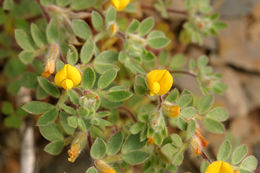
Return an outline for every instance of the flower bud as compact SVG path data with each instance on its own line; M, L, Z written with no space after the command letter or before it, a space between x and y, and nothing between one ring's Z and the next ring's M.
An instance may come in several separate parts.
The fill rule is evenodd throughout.
M52 45L49 55L49 57L46 64L44 71L42 74L42 76L47 78L48 77L52 74L54 73L55 69L56 60L59 55L60 51L59 53L59 48L57 44L53 44L55 45Z
M95 163L95 165L100 172L103 173L116 173L115 169L110 166L105 162L101 160L96 160Z
M81 74L77 68L68 64L66 64L55 76L55 80L54 80L56 85L62 87L67 90L71 89L73 87L77 86L81 81Z
M69 150L68 149L68 154L69 156L68 161L74 163L77 158L86 145L87 141L87 134L82 132L78 134L75 138L71 144L71 146Z
M192 145L193 153L196 155L198 155L202 153L203 148L206 148L208 144L208 143L202 135L200 131L199 127L196 127L196 129L195 133L192 137L191 143Z
M151 145L155 144L154 143L154 137L152 136L148 138L147 143Z
M165 111L166 113L167 111L167 113L170 117L175 118L179 116L180 114L181 109L179 105L171 105L170 103L166 102L163 104L163 107Z
M114 36L118 30L118 27L116 23L114 22L112 22L112 23L108 25L108 31L111 36Z
M117 11L121 11L125 9L128 5L130 2L130 0L111 0L111 2L114 7Z
M99 95L91 91L87 90L84 92L84 96L80 97L79 101L80 105L85 107L89 109L93 107L94 109L95 107L95 111L99 106L101 101L99 96L97 96Z
M148 86L150 90L150 96L152 96L156 94L161 95L163 95L167 93L171 88L173 84L173 78L171 74L170 74L168 70L153 70L147 74L147 78Z
M231 165L223 161L216 161L212 163L211 163L206 170L206 173L234 173L234 171Z

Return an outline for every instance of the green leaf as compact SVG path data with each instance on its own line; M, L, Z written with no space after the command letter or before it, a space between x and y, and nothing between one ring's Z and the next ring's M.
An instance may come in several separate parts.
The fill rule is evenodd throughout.
M86 40L92 37L92 33L91 29L87 23L83 20L79 19L75 20L73 20L72 23L72 27L75 34L79 37Z
M91 16L91 20L94 27L97 31L101 31L103 27L103 19L99 13L95 11L92 11Z
M151 17L147 17L149 18L144 19L141 23L138 28L138 35L143 36L147 34L147 33L151 31L151 30L154 26L154 19Z
M179 148L183 146L183 143L181 137L177 134L173 134L170 136L172 140L172 144L177 147L179 147Z
M4 69L4 71L7 77L12 78L13 78L21 74L26 70L26 66L17 58L12 58L5 64Z
M67 119L68 124L70 127L77 128L78 124L78 120L76 119L79 119L75 116L69 116Z
M169 54L166 50L162 50L164 51L161 51L158 57L159 61L159 64L165 66L167 65L169 58Z
M151 62L153 62L155 59L155 54L154 56L153 52L149 51L148 52L144 52L142 56L144 57L142 57L144 61Z
M247 157L246 157L243 161L240 166L240 168L250 171L254 171L257 167L258 162L255 156L251 155Z
M115 79L117 75L117 71L114 69L109 69L111 70L107 70L104 74L103 73L100 77L98 81L98 88L103 89L109 86Z
M74 65L78 62L78 52L76 48L72 45L69 45L70 48L67 52L67 60L69 64Z
M89 115L89 110L85 107L79 107L77 110L77 114L82 117L85 117Z
M206 161L203 161L200 167L200 171L201 173L205 173L205 172L207 168L207 167L211 164Z
M246 145L241 145L237 147L234 151L232 155L232 164L235 165L239 164L246 155L247 153L247 149Z
M130 129L130 131L132 134L136 134L140 132L145 126L145 124L141 122L137 122L137 123L133 125Z
M15 115L11 115L9 116L4 119L4 123L6 127L13 128L20 128L22 124L22 122L20 118L19 118Z
M27 112L31 114L40 114L44 113L54 107L52 106L54 105L52 105L48 103L36 101L32 101L22 106L22 109Z
M181 108L182 109L189 105L192 101L192 96L190 95L182 95L177 101L177 106L178 104Z
M46 34L48 42L52 44L56 43L59 39L59 33L57 24L54 19L51 19L51 20L47 26L46 30Z
M168 69L173 70L178 70L184 67L187 61L187 59L184 55L180 54L175 55L171 60L170 63L170 68Z
M225 128L223 124L217 121L210 118L208 118L206 117L203 122L207 130L213 133L215 133L220 134L225 132Z
M140 134L132 135L131 133L126 139L125 143L123 144L122 151L123 153L127 153L131 151L140 149L145 146L146 141L142 141L141 143L140 138Z
M91 148L90 153L91 157L95 159L100 159L104 157L106 153L107 147L106 149L106 144L103 139L99 138L97 138Z
M227 111L223 108L219 107L215 107L217 108L214 108L208 112L206 116L213 119L217 121L222 121L220 122L227 120L228 116Z
M2 104L1 110L2 112L3 113L7 115L9 115L13 113L14 113L14 109L11 103L6 101L5 100Z
M136 31L138 28L140 23L138 23L140 22L135 19L134 18L128 27L126 32L128 33L132 33L136 32Z
M37 100L40 100L45 99L48 95L38 84L38 86L36 90L36 96Z
M191 119L189 123L188 123L186 135L186 139L188 139L195 133L196 127L196 122L195 124L194 120Z
M154 143L159 146L162 144L163 139L161 134L157 133L155 133L154 136Z
M7 88L8 93L12 94L14 96L17 94L20 88L20 82L17 80L14 81L10 83L9 84Z
M71 1L69 0L56 0L56 3L58 6L65 7L71 3Z
M114 7L112 6L110 6L107 11L106 13L105 20L107 25L111 22L116 20L116 11Z
M94 71L91 67L87 67L84 72L82 78L82 84L85 89L90 89L94 86L96 78L96 75Z
M189 70L192 71L196 68L196 64L195 60L191 59L189 62Z
M34 51L34 45L32 40L27 34L24 30L20 29L16 29L15 32L15 37L16 41L20 47L24 49L24 50L33 51Z
M59 128L55 123L51 123L45 126L39 126L40 132L41 133L43 137L50 141L57 141L57 140L61 141L63 140L63 136L62 132Z
M127 163L131 165L137 165L142 163L147 159L149 158L149 154L141 151L134 151L127 153L123 154L123 156L122 156L124 161Z
M180 115L185 118L192 118L196 116L197 112L197 110L193 107L188 107L184 108L181 112Z
M64 104L61 104L60 106L63 110L69 114L75 115L76 114L76 110L75 112L74 108L71 107Z
M96 117L101 118L107 117L108 116L112 113L108 111L102 111L97 113L96 112Z
M77 105L78 103L79 105L79 96L77 92L73 90L69 90L68 93L69 97L71 102Z
M80 58L82 62L83 63L85 64L89 62L91 59L94 53L94 43L92 39L91 38L86 41L81 49L80 54Z
M166 101L170 102L171 103L175 102L179 96L179 92L178 89L175 88L175 89L171 91L169 95L166 97Z
M90 167L90 169L89 167L85 173L98 173L98 172L95 167Z
M102 74L106 72L107 70L112 69L120 70L117 66L113 64L103 63L97 62L99 63L94 63L94 67L97 73Z
M14 5L14 1L12 0L4 0L3 5L3 9L6 10L12 10Z
M81 118L79 118L77 119L78 123L78 127L79 127L81 131L86 132L87 128L85 123L83 119Z
M166 47L170 42L171 41L167 38L161 37L158 37L150 39L148 38L147 42L150 47L153 48L158 49Z
M220 82L215 83L212 87L212 91L217 94L222 94L227 88L227 87L224 83Z
M62 141L54 141L45 146L44 151L46 151L48 153L52 155L56 155L60 154L64 146L64 142Z
M86 9L91 7L97 3L97 0L73 0L71 4L72 11L73 10L81 10Z
M232 148L231 144L229 140L225 140L220 147L217 155L217 160L227 161L228 160L231 153Z
M25 72L22 77L21 82L20 84L26 88L30 89L34 89L36 88L38 83L37 80L37 74L30 72Z
M247 170L241 169L237 170L240 172L238 173L252 173L252 172Z
M126 100L130 98L130 96L131 98L133 94L131 92L122 90L120 91L112 91L107 94L107 99L108 99L113 102L121 102Z
M120 149L123 143L123 137L122 132L118 132L116 133L112 136L108 142L107 149L107 154L110 155L114 155L119 152Z
M46 112L41 116L37 122L37 126L47 125L55 121L58 115L58 109L55 107Z
M173 145L169 143L165 145L161 148L162 153L170 160L172 160L175 155L176 155L179 150L179 149L173 146Z
M38 27L36 24L32 23L31 26L31 34L34 41L36 45L40 48L41 48L47 44L46 38L44 34Z
M56 70L57 72L61 70L64 66L65 65L62 61L58 59L56 63Z
M72 134L76 131L75 130L73 127L69 126L67 120L69 116L70 118L69 114L66 113L62 111L59 116L60 116L60 122L62 127L67 134L72 135L74 135Z
M28 64L32 62L35 56L35 53L32 51L25 51L27 50L20 52L18 56L21 61L25 64Z
M198 59L197 64L199 68L201 68L205 67L208 63L209 60L207 56L202 56Z
M60 95L60 93L58 89L53 83L49 82L46 78L39 76L38 79L38 81L42 89L47 93L54 97L58 98Z
M198 104L197 107L200 114L203 114L207 112L211 107L213 103L213 96L209 95L205 95L207 96L204 96L200 99Z
M213 25L214 28L218 30L226 29L227 28L227 24L226 24L222 22L214 22Z

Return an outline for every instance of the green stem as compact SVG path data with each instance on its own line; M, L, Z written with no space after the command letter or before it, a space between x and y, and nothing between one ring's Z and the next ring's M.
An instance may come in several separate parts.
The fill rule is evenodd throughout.
M61 107L59 106L64 103L67 99L68 96L66 92L63 92L58 101L56 105L57 107Z

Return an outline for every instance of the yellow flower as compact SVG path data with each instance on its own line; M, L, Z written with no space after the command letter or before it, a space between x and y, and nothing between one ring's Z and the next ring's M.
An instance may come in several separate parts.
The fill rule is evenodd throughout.
M223 161L216 161L212 163L208 166L208 167L206 171L206 173L234 173L233 169L231 165Z
M117 11L121 11L125 9L130 2L130 0L111 0L111 2Z
M161 95L163 95L167 93L171 88L173 84L173 78L169 71L165 70L153 70L147 74L147 78L148 86L150 90L150 95L152 96L156 94Z
M73 87L77 86L81 81L81 74L77 68L68 64L67 64L57 73L56 73L54 82L55 82L56 85L62 87L67 90L71 89Z

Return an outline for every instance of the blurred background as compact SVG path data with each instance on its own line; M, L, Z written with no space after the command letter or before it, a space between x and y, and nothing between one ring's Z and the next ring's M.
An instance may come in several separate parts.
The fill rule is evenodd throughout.
M214 0L211 2L214 10L220 14L222 20L228 25L227 29L220 31L217 37L206 37L202 46L191 44L184 47L179 44L178 37L183 23L187 20L186 16L180 13L169 13L169 18L165 19L161 18L160 13L143 6L153 5L151 0L143 0L135 3L137 7L138 13L134 15L122 14L124 16L134 17L141 19L147 16L154 16L156 20L156 28L162 30L172 40L171 45L166 48L175 53L178 52L184 53L189 59L198 57L205 54L209 56L210 60L210 65L214 66L214 70L222 74L224 83L229 87L224 95L216 97L216 104L224 107L229 111L230 118L225 124L228 131L228 137L232 138L234 143L245 143L249 148L249 152L254 155L260 160L260 0ZM3 1L0 1L1 6L0 11L0 105L2 108L0 119L0 173L19 173L22 166L20 160L25 154L36 153L36 158L35 173L71 173L84 172L88 167L91 161L88 156L88 151L84 151L74 164L68 162L66 151L54 158L42 150L47 143L47 141L41 137L35 124L37 117L25 116L23 112L17 106L36 98L32 98L31 83L26 83L26 79L14 80L20 78L19 74L24 73L26 68L17 57L21 50L14 40L14 28L22 28L29 31L31 22L45 26L46 22L42 15L40 7L36 0L15 0L15 4L10 11L7 7L3 8ZM191 151L187 151L183 164L179 172L189 172L198 173L201 159L192 155ZM188 76L178 76L175 80L175 86L181 89L186 88L198 94L199 96L199 89L194 79ZM211 143L207 151L211 159L214 160L217 151L225 136L212 134L205 134L207 140ZM172 4L169 8L184 11L184 0L172 0ZM260 167L256 172L260 173Z

